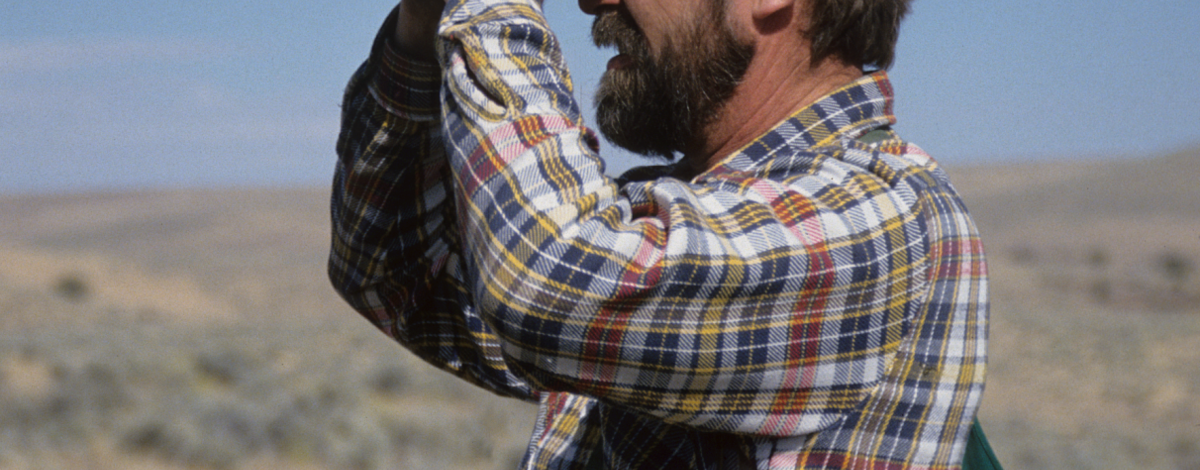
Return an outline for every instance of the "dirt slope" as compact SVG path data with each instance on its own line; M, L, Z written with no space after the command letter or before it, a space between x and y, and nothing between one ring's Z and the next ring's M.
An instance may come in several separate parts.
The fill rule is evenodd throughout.
M0 198L0 468L513 468L532 423L532 407L477 391L419 362L357 318L326 285L324 261L328 237L326 191L318 189L175 191ZM1048 162L985 167L952 166L949 170L982 229L989 252L993 295L992 362L982 418L1007 469L1200 468L1200 307L1200 149L1138 161Z

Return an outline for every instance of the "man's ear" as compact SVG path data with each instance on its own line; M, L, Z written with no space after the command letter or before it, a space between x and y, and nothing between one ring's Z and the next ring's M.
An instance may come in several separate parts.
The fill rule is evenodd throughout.
M751 0L752 4L752 17L756 23L761 22L777 14L794 7L796 0Z

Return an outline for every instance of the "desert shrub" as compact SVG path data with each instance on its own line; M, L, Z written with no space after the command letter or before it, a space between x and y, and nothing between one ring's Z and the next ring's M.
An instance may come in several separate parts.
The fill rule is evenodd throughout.
M1191 469L1200 468L1200 445L1194 441L1183 437L1178 437L1171 443L1169 451L1176 468L1181 469Z
M1112 300L1112 283L1106 278L1102 278L1094 281L1091 286L1090 292L1094 300L1101 303L1106 303Z
M81 274L77 273L67 273L58 278L53 287L54 292L61 297L69 301L76 302L85 300L90 291L89 287Z
M1175 252L1168 252L1159 256L1158 261L1158 267L1161 273L1174 285L1177 290L1181 289L1183 284L1187 281L1194 269L1191 259L1181 253Z
M273 416L265 425L266 438L276 452L294 460L317 460L337 468L362 469L387 468L388 458L385 454L390 449L386 441L387 429L383 422L371 413L359 395L348 389L328 386L323 386L311 391L296 393L290 403L274 411Z
M225 385L233 385L253 375L258 365L247 356L234 351L204 352L195 358L195 366L198 372L205 376Z
M239 461L262 450L266 442L265 434L260 423L259 413L248 404L221 403L198 407L179 414L167 412L162 415L145 418L141 423L131 426L120 439L119 444L126 451L153 455L167 461L179 462L192 466L215 468L229 468Z
M400 395L408 385L410 378L408 372L404 369L400 367L392 365L380 368L372 374L368 380L368 384L375 392L391 395Z
M1020 245L1018 246L1010 247L1008 251L1009 256L1012 261L1018 264L1032 264L1036 262L1038 258L1037 250L1033 247L1028 245Z
M98 410L107 410L119 407L130 403L131 399L130 393L126 386L127 380L121 376L121 372L110 365L101 363L91 363L84 366L81 370L67 376L61 390L72 395L72 401L89 409Z
M1093 248L1087 257L1087 264L1094 269L1103 269L1108 265L1110 258L1106 250L1098 247L1097 248Z
M302 468L365 470L397 468L514 468L522 456L534 408L511 401L489 404L486 394L414 359L402 360L383 354L329 353L357 341L356 330L285 326L182 329L154 326L132 328L113 323L82 332L48 330L0 336L0 361L17 354L44 365L49 381L35 394L11 391L0 379L0 469L6 468L5 460L22 469L21 462L103 448L141 460L158 461L171 468L236 469L261 459ZM298 337L316 337L320 346L306 350L295 347ZM277 363L280 350L298 351L292 360ZM394 352L392 344L379 342L378 351ZM71 468L49 464L27 468Z

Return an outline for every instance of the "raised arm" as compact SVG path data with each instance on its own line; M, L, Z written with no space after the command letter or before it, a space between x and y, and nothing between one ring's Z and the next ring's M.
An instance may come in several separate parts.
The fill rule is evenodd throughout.
M506 368L494 334L478 317L464 311L452 296L438 295L437 291L461 285L445 267L462 250L458 242L449 174L441 132L439 95L442 71L433 60L433 36L441 2L434 0L406 0L389 17L376 40L369 60L356 72L346 90L331 205L332 243L328 267L333 286L362 316L422 358L497 393L528 399L534 397L529 387ZM417 31L406 38L397 37L408 31Z
M508 362L536 387L578 393L675 422L707 429L774 435L803 435L829 425L866 396L888 367L927 288L928 240L916 193L903 173L845 163L854 158L870 159L870 148L815 147L785 161L759 165L743 161L746 171L710 172L690 181L665 178L620 187L604 176L595 136L583 125L559 49L535 2L528 0L451 0L440 34L446 85L443 118L470 304L497 333Z

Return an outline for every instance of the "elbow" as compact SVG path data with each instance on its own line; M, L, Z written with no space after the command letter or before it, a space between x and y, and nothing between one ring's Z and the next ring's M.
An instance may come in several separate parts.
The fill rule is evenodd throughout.
M350 275L343 262L337 257L335 253L331 253L327 262L326 276L335 292L343 299L353 304L355 298L359 297L366 287L360 282L354 282L354 276Z

